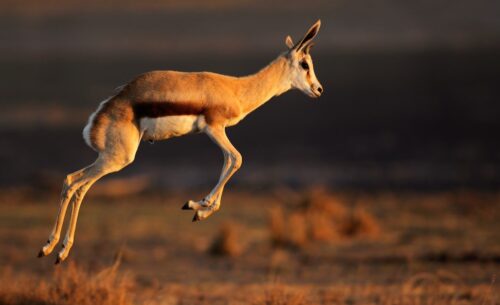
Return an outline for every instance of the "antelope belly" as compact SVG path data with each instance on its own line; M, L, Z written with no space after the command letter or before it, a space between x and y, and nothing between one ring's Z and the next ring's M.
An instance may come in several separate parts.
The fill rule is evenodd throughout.
M143 133L143 140L161 140L184 135L191 133L200 131L204 126L204 119L202 116L190 115L182 115L178 116L170 116L155 118L142 118L140 121L140 126Z

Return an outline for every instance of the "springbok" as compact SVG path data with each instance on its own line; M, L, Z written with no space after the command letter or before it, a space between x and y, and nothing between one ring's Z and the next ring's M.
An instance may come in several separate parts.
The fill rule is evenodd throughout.
M67 258L73 243L78 214L84 195L99 178L122 169L133 161L141 140L156 141L197 132L205 132L221 149L224 156L224 163L218 183L204 199L197 201L189 200L181 209L195 210L193 221L205 219L220 208L221 196L226 183L242 164L242 156L231 143L225 133L225 128L235 125L250 113L272 98L295 87L311 97L319 97L323 90L315 75L310 50L313 38L317 35L321 24L319 19L296 45L288 35L285 40L288 50L279 55L276 59L255 74L243 77L234 77L208 72L199 72L155 71L142 74L127 84L118 88L116 94L103 101L98 108L90 117L82 133L86 143L98 153L98 159L92 164L66 176L61 194L59 210L54 227L46 244L39 252L39 257L46 256L52 252L59 240L68 204L72 201L72 210L68 230L57 258L56 264Z

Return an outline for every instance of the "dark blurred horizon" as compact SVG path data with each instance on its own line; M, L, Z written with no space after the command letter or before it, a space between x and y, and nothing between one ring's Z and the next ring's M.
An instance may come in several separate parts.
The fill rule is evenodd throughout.
M108 56L112 58L119 56L159 55L178 56L192 55L204 52L229 55L238 52L256 54L276 53L284 49L283 38L290 33L296 40L317 19L324 20L319 42L323 50L373 51L384 50L471 49L500 48L500 21L497 15L500 6L497 2L485 0L471 2L466 0L450 1L371 0L298 1L229 1L225 0L207 1L197 0L177 1L173 0L165 1L150 0L140 1L80 1L76 0L60 1L10 1L2 0L0 4L2 18L0 32L6 42L0 47L3 57L10 55L16 58L24 55L38 57L46 55L68 56L89 55Z
M377 188L476 188L497 189L500 184L499 130L500 32L499 3L491 1L316 1L308 2L220 1L212 2L193 0L184 2L147 0L139 4L130 2L70 1L0 1L0 65L2 69L0 84L0 164L3 170L0 186L35 185L49 176L60 182L63 175L93 162L95 153L83 143L81 134L85 121L101 100L112 94L114 88L148 70L169 69L190 71L205 70L234 75L254 73L285 50L284 39L289 33L297 41L315 20L322 19L322 25L313 54L316 72L325 89L324 97L314 101L298 92L290 92L271 101L227 132L244 157L244 166L234 179L234 184L245 187L283 185L298 186L322 184L334 187ZM147 175L160 187L207 187L215 182L223 160L218 149L206 136L196 135L154 144L143 143L133 164L117 177Z

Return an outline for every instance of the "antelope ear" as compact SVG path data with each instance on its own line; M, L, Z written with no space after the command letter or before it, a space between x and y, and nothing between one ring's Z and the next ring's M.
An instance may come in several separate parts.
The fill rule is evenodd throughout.
M302 49L303 48L308 45L311 41L317 34L321 25L321 21L319 19L308 31L305 35L303 39L298 43L296 47L297 51L301 51Z
M303 47L303 50L304 54L308 54L310 53L310 49L314 46L314 42L311 42L307 44Z
M292 40L291 36L288 35L285 40L285 43L289 49L292 49L294 46L293 40Z

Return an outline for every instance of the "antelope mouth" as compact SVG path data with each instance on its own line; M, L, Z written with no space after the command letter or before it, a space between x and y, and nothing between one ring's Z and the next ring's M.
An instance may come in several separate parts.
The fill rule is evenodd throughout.
M312 98L319 98L321 95L321 93L311 90L310 90L308 95Z

